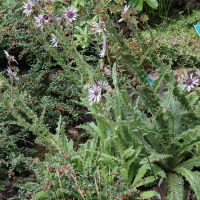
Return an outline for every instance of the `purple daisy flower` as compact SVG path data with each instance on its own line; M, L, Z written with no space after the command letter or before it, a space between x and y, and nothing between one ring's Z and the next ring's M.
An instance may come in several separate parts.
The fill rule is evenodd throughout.
M58 25L62 25L64 21L63 18L59 17L56 17L56 21L60 24Z
M184 78L183 76L184 80L185 78L184 82L185 84L183 86L182 91L186 86L189 93L191 90L191 88L194 88L194 85L200 85L198 83L198 79L196 78L192 78L193 74L192 72L190 75L190 76L189 78L186 71Z
M66 19L70 19L68 20L72 23L73 20L76 20L76 18L78 15L79 14L75 14L77 10L76 9L72 9L72 7L68 7L68 10L64 13L66 14L64 14Z
M106 33L105 32L107 33L108 32L105 27L105 24L103 22L99 21L99 23L95 22L92 23L91 31L92 30L96 31L93 33L100 33L98 34L102 33Z
M178 181L179 186L181 183L181 181Z
M42 32L43 30L44 25L48 23L50 19L50 17L49 17L45 14L41 15L37 16L39 17L35 17L36 27L39 28L39 26Z
M25 10L23 12L27 15L25 16L30 16L33 10L32 9L32 8L34 5L32 1L31 0L27 0L29 1L27 3L23 2Z
M52 34L53 37L52 40L49 41L52 41L53 47L56 46L57 48L58 40L55 36L56 35Z
M19 81L19 78L16 77L16 73L12 72L12 70L8 67L7 71L10 77L15 79L15 80Z
M7 51L5 50L3 50L7 59L8 59L8 61L12 62L16 62L18 65L17 61L16 61L14 56L9 55Z
M93 84L93 88L88 89L89 95L89 101L91 102L90 105L91 105L95 102L99 103L98 102L100 101L101 95L101 90L100 86L99 86L95 84Z

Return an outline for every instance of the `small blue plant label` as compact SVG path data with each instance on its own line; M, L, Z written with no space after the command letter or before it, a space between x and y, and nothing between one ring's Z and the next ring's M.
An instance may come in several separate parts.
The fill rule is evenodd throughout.
M145 73L147 76L147 81L150 83L154 83L154 81Z
M196 24L198 25L194 25L195 28L199 35L200 37L200 24Z

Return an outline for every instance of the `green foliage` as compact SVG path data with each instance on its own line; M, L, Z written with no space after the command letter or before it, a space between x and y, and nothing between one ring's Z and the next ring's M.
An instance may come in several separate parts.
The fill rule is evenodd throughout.
M49 200L50 198L49 199L48 194L43 191L39 192L33 197L33 200Z
M24 158L23 160L36 177L36 181L17 185L24 195L30 195L35 199L73 199L95 199L122 198L130 196L136 199L143 197L149 198L160 195L152 191L141 193L139 187L150 186L166 178L169 185L169 192L166 199L184 199L184 178L188 181L191 187L195 192L198 199L200 198L198 187L200 183L197 177L198 172L193 171L194 167L200 167L198 145L200 139L199 128L199 118L198 91L187 96L175 82L174 73L170 71L173 61L168 60L160 61L161 56L155 53L155 46L150 46L143 36L140 29L128 19L127 24L134 33L133 38L136 43L135 52L130 47L120 31L114 28L104 8L105 2L99 6L103 13L95 17L102 20L103 26L107 31L101 30L107 37L107 43L113 42L117 47L112 53L115 60L111 62L109 51L106 55L109 60L103 59L112 69L108 87L100 83L99 90L92 93L95 84L100 80L105 83L106 79L101 73L105 68L103 61L99 59L99 47L92 51L93 58L97 58L96 65L86 60L90 46L89 42L87 22L79 24L80 20L74 20L72 24L59 25L55 19L45 24L43 34L39 28L34 33L39 35L37 42L45 52L37 61L31 61L31 52L27 59L33 64L31 70L18 82L10 84L4 72L0 74L3 87L0 92L2 115L8 118L1 121L1 126L7 124L24 127L25 132L30 131L37 136L35 142L44 145L49 148L50 154L46 154L45 161L41 161L36 158ZM89 138L85 143L80 145L77 151L74 150L74 142L66 136L65 126L73 122L77 122L78 116L77 110L72 112L76 108L81 108L83 112L93 116L93 120L77 127L84 129ZM137 92L139 96L135 102L128 95L127 79L119 80L118 72L123 66L138 82ZM152 85L148 82L144 64L147 60L160 76ZM54 76L52 81L44 86L42 82L45 75L51 73L50 68L53 64L63 68L64 74L59 73ZM7 147L8 143L5 139L9 132L9 126L0 128L3 144ZM22 159L23 156L10 153L14 169ZM60 4L55 3L55 14L59 15L68 6L63 3L59 12ZM131 2L141 11L143 6L143 0ZM54 47L51 43L53 33L59 41L58 47ZM150 0L145 2L153 8L157 7L156 1ZM47 9L35 7L43 14L50 14ZM157 94L160 87L165 87L168 91ZM101 38L94 37L95 45L99 45ZM53 134L49 130L54 128L59 118L58 125ZM31 41L36 37L31 35L25 46ZM88 18L92 11L86 9L81 11L88 13ZM31 18L27 22L29 26L34 26ZM95 98L100 92L101 88L101 96L99 100ZM21 39L26 39L26 36L16 35ZM145 28L148 32L150 27L144 23ZM149 34L153 43L153 35L150 30ZM5 158L1 164L8 165ZM37 12L31 14L33 20ZM37 92L28 90L34 87ZM53 118L46 121L45 116ZM91 93L88 100L88 88ZM33 58L37 59L36 51ZM44 67L37 67L43 63ZM14 66L12 70L19 70ZM65 115L72 115L71 119ZM19 12L24 11L20 7ZM120 48L122 53L117 52ZM11 153L15 150L10 148ZM72 3L78 6L77 2ZM137 90L132 87L133 91Z

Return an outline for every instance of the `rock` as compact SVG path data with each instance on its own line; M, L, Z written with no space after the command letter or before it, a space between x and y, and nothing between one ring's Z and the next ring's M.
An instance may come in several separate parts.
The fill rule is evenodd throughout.
M188 11L191 15L192 11L192 10L196 9L199 5L200 8L200 3L195 2L197 1L191 0L189 1L185 4L184 11Z

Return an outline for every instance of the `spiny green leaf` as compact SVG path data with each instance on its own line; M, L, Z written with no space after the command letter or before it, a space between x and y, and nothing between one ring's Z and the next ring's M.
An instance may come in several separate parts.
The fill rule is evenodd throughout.
M200 191L199 187L200 185L200 181L198 177L197 179L197 176L191 171L185 168L181 167L178 167L173 170L177 172L180 174L185 177L188 182L190 183L191 187L195 192L195 194L198 200L199 198L200 200Z
M166 198L166 200L183 200L184 198L184 182L181 176L176 174L172 174L170 173L167 178L168 186L168 194Z

